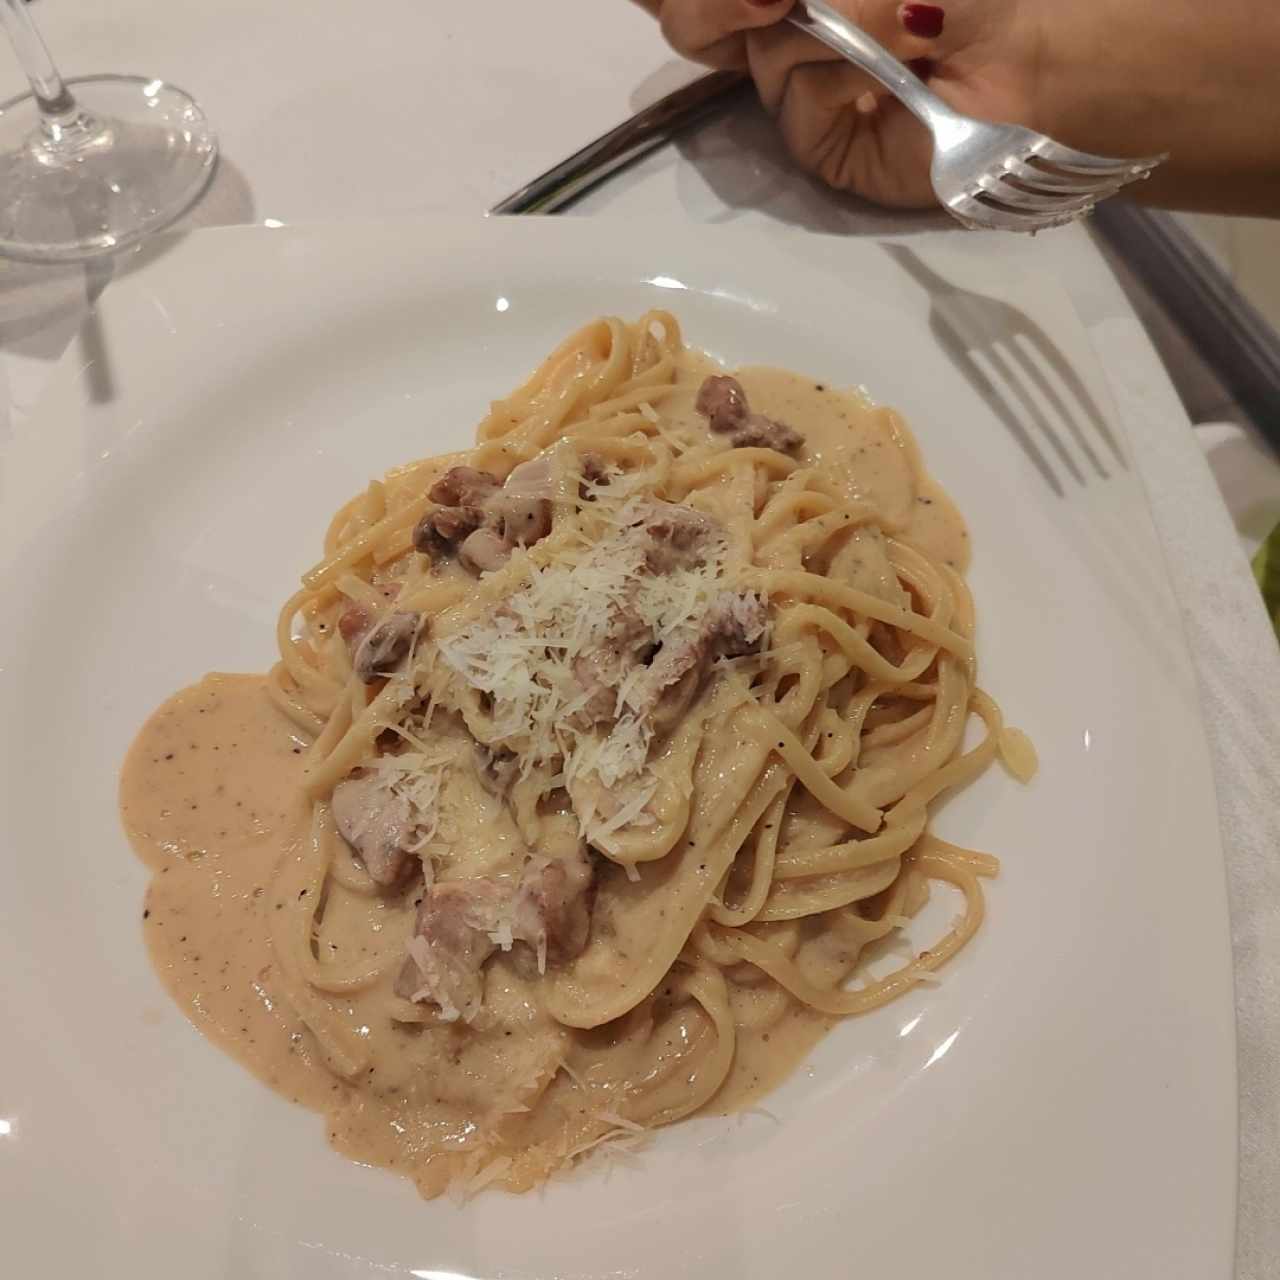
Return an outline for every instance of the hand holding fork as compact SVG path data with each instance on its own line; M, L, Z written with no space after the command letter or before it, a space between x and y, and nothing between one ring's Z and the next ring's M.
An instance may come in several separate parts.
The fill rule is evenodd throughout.
M1079 214L1172 154L1143 198L1209 210L1280 215L1280 95L1274 94L1274 65L1280 61L1280 25L1255 6L1199 6L1191 40L1182 7L1153 0L1078 0L940 0L936 3L866 0L639 0L660 18L665 35L678 52L723 70L747 71L797 161L831 185L894 208L924 207L940 202L964 222L1030 231ZM1020 120L1045 132L987 123ZM1076 144L1070 150L1046 136Z

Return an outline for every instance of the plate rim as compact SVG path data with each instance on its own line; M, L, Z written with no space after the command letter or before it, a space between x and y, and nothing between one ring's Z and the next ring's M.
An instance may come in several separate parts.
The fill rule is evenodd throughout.
M298 239L356 243L373 228L394 228L398 234L410 226L424 233L439 228L453 235L482 237L488 233L475 228L499 224L522 227L520 231L503 230L500 235L560 236L568 232L543 228L573 226L573 235L587 238L599 232L586 230L604 219L566 221L470 219L435 216L410 219L400 218L329 224L317 222L290 224L281 228L243 227L214 228L173 236L174 263L180 259L185 266L204 244L216 241L232 245L236 241L259 243L270 237L283 246ZM162 256L150 259L145 272L129 273L106 291L95 314L112 325L115 312L127 309L121 294L131 288L159 296L164 286L166 259ZM79 374L75 352L71 350L60 360L28 422L37 425L45 416L45 406L58 395L57 387ZM714 230L743 242L810 241L821 238L843 243L840 237L815 237L810 233L733 227ZM1217 787L1207 751L1203 710L1197 702L1194 710L1205 766L1204 779L1209 785L1215 816L1218 812ZM1224 907L1226 902L1226 865L1220 829L1211 852L1222 882ZM1220 933L1227 946L1228 995L1234 990L1234 970L1229 961L1230 912L1223 910ZM1058 282L1046 273L1037 286L1054 292L1075 315L1075 307ZM1231 1037L1229 1063L1234 1099L1237 1095L1235 1039ZM675 234L696 238L703 233L694 224L674 224ZM1192 664L1184 633L1179 630L1178 647L1188 667ZM1112 414L1128 440L1128 426L1121 412ZM1151 511L1144 491L1141 505L1146 521L1151 524ZM1172 596L1172 585L1164 566L1164 587ZM1233 1214L1238 1203L1233 1183L1230 1200ZM0 570L6 581L13 569L5 564ZM0 461L5 457L6 443L0 442ZM1238 1150L1238 1134L1232 1134L1233 1150ZM1152 538L1161 545L1152 523ZM0 731L0 743L9 736ZM1234 1238L1234 1221L1230 1230Z

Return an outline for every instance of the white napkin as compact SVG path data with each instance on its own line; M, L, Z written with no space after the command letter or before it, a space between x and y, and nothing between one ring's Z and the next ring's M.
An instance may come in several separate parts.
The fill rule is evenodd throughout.
M1223 567L1244 559L1242 545L1193 433L1180 427L1186 418L1170 387L1147 381L1142 337L1125 321L1103 321L1091 334L1125 419L1167 561L1199 679L1203 712L1214 764L1230 900L1236 983L1240 1139L1237 1280L1274 1280L1280 1265L1280 768L1280 649L1251 577L1241 572L1223 573ZM1204 443L1220 471L1229 457L1214 448L1235 439L1232 433L1209 428ZM1265 484L1257 488L1258 501L1267 502L1275 491Z
M1280 462L1253 429L1229 422L1196 423L1195 435L1224 500L1246 554L1252 556L1261 543L1280 522Z

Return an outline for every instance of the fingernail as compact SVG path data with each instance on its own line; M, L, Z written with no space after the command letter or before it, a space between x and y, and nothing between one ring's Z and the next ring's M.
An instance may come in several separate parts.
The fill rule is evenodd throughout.
M927 80L932 73L934 68L932 60L926 57L919 57L908 61L906 65L918 77L923 80Z
M940 36L944 27L945 14L943 9L937 5L918 3L903 4L900 10L900 17L902 24L907 31L917 37L931 39Z

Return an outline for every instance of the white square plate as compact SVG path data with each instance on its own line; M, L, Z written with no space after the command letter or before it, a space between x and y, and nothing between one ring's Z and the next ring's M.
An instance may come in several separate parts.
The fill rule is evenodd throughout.
M878 245L686 227L537 219L208 232L178 243L104 293L86 347L73 343L38 413L0 445L5 487L0 512L0 1007L5 1045L0 1053L0 1258L13 1276L262 1277L835 1277L858 1273L961 1278L1223 1280L1230 1274L1235 1176L1234 1042L1226 907L1214 799L1190 667L1140 484L1118 454L1058 495L953 362L919 285ZM837 1029L761 1113L662 1131L634 1168L556 1183L540 1194L422 1203L407 1182L333 1154L317 1117L278 1099L202 1038L169 1003L148 964L138 919L146 876L120 833L116 771L135 729L164 696L210 669L264 669L277 605L315 555L337 504L394 463L467 444L474 421L568 331L602 311L633 316L656 304L676 310L690 340L731 363L778 363L838 384L860 383L907 414L931 468L971 523L982 680L1040 748L1042 775L1023 790L995 770L942 810L937 831L1002 857L983 933L931 986ZM1034 321L1102 405L1109 403L1082 329L1056 287L928 248L930 266L959 285L1001 298Z

